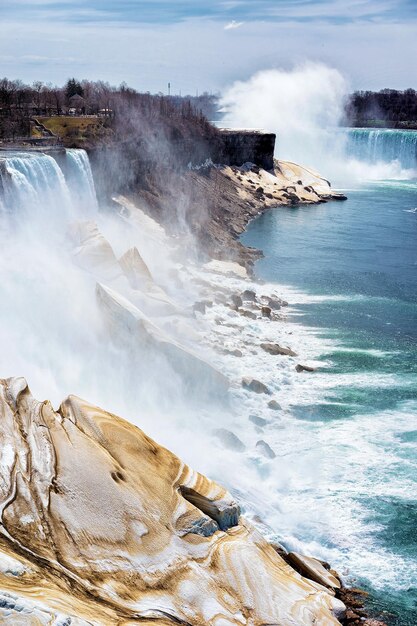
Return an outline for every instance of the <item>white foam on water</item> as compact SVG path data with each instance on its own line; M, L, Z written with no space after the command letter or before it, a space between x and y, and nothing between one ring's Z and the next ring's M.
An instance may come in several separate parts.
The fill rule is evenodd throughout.
M207 340L231 350L241 350L243 357L228 355L219 357L219 365L234 381L234 419L229 417L227 425L246 445L243 463L253 463L254 473L245 472L244 481L230 482L227 472L222 474L229 487L237 491L245 506L247 515L261 518L271 537L284 543L286 547L330 560L352 583L355 578L368 579L375 588L395 591L409 588L417 571L413 559L393 553L377 536L383 529L370 521L374 498L388 497L411 500L415 493L415 482L411 475L397 479L395 469L407 464L395 443L399 432L407 432L417 427L417 417L408 405L391 411L312 421L296 418L293 407L323 405L342 408L349 405L325 400L327 392L340 388L376 389L405 387L415 384L414 379L391 373L363 372L356 374L332 374L331 363L320 360L322 355L342 350L356 350L342 347L339 341L319 338L315 330L296 323L291 308L279 312L291 311L291 318L273 322L263 319L253 320L242 317L218 304L207 310L206 317L212 327ZM300 291L274 284L256 285L230 278L223 281L232 292L240 292L247 288L255 290L259 295L275 293L291 301L291 294L301 303L320 301ZM272 389L273 396L262 396L243 390L238 383L244 375L255 377ZM299 357L271 356L258 347L264 340L290 347L298 353ZM276 459L266 459L256 450L256 441L265 440L276 454ZM318 366L320 370L312 374L295 372L297 362ZM248 419L251 413L267 421L264 427L257 426ZM266 404L272 397L282 406L278 412L270 410ZM361 350L381 359L391 353L380 350Z
M379 358L383 358L385 357L394 355L400 353L397 351L388 351L377 349L370 349L351 348L342 346L339 348L334 348L332 352L336 353L338 352L345 353L366 354L367 355Z

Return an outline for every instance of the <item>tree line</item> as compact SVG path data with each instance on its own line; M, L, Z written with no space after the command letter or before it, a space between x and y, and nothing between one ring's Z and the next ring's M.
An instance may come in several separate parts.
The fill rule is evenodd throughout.
M391 89L383 89L378 92L368 91L356 91L349 98L346 107L347 116L350 124L357 126L380 125L380 126L403 127L417 128L417 94L416 90L410 88L403 91Z
M50 117L56 115L96 115L107 119L106 123L116 127L121 131L128 129L141 118L145 126L149 123L158 121L160 124L174 128L180 133L186 131L187 127L197 127L202 132L212 132L212 128L207 119L207 115L211 116L215 103L215 97L205 93L198 97L187 96L183 97L159 94L141 93L123 83L118 88L103 81L80 80L71 78L61 87L36 81L30 85L24 83L20 80L11 80L3 77L0 81L0 139L22 137L30 135L30 119L38 117ZM132 123L128 124L127 115L132 116Z

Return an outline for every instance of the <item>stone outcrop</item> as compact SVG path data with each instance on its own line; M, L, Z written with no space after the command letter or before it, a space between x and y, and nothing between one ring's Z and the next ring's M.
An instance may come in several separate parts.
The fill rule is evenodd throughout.
M301 364L297 364L295 368L298 373L307 372L314 372L315 370L316 369L312 367L307 365Z
M258 380L250 377L244 377L242 380L242 387L250 391L260 394L266 394L270 395L272 393L265 384Z
M266 352L272 355L297 356L295 352L288 347L283 347L278 344L270 343L262 343L261 348Z
M133 347L140 353L145 353L149 368L157 358L159 371L161 360L171 363L183 381L183 389L192 394L195 389L195 380L198 375L204 382L204 387L209 394L215 389L221 394L225 392L229 385L227 378L189 345L188 339L194 337L195 331L187 319L187 311L175 303L160 286L155 283L150 270L136 247L129 248L118 260L111 245L93 221L75 222L71 228L69 234L73 247L71 251L74 262L96 280L96 300L101 317L107 326L111 340L125 351ZM136 208L132 215L139 228L150 237L164 245L166 236L162 228ZM123 209L129 209L128 203Z
M271 448L268 443L263 440L260 440L256 443L256 447L266 458L271 459L275 458L276 456L275 452Z
M341 588L340 580L327 569L317 559L309 557L292 552L287 554L287 559L294 568L302 574L315 581L329 588L336 590Z
M268 407L272 410L279 410L282 408L276 400L272 400L268 402Z
M227 165L190 172L184 181L184 192L191 200L190 206L199 206L202 197L207 205L204 213L205 219L200 222L194 213L190 218L193 227L201 242L210 253L220 258L227 256L237 260L250 269L254 260L260 255L258 251L243 246L237 239L246 227L248 222L262 212L270 208L280 206L290 206L296 204L313 204L346 198L332 189L330 183L313 170L289 162L274 160L272 169L265 169L253 163L246 163L240 166ZM271 308L279 308L286 305L278 300L271 303L266 302L262 303Z
M345 607L326 586L307 579L294 570L240 514L238 503L225 489L190 468L168 450L160 446L131 424L74 396L67 397L56 412L49 402L35 401L24 378L0 380L0 621L5 615L11 624L64 624L110 626L183 624L189 626L244 626L273 625L288 626L337 625Z

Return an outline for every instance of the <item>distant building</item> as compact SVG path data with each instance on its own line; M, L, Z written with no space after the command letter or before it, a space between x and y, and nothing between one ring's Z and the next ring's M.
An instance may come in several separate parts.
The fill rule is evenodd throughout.
M103 109L99 109L98 114L99 116L104 117L112 117L113 115L113 110L109 108L101 108Z

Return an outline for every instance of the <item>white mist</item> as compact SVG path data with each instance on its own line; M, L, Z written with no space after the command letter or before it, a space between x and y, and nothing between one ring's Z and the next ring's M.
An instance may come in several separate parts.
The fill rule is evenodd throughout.
M338 70L319 63L308 62L288 71L281 69L267 69L258 72L245 81L238 81L225 90L221 99L221 109L224 114L223 124L230 127L259 128L275 132L277 136L275 156L280 159L291 161L314 169L337 186L348 187L363 180L404 179L412 177L416 172L405 169L398 160L373 162L358 158L349 151L347 135L342 126L346 122L344 108L350 89L348 81Z

